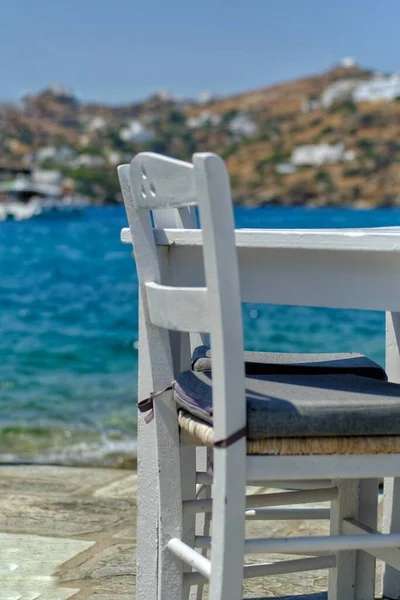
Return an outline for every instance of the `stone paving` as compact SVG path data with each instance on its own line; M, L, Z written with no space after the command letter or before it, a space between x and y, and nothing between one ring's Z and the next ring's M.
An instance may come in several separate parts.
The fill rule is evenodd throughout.
M0 471L0 600L131 600L135 598L136 523L136 475L134 471L43 466L1 466ZM249 580L245 584L245 598L257 599L276 597L283 599L295 595L298 600L324 600L327 583L326 570ZM261 522L247 523L248 535L253 536L320 534L327 532L327 523L319 521ZM251 562L279 559L283 557L257 555L249 558Z
M38 466L0 466L0 600L65 600L72 597L76 600L133 600L135 593L135 564L136 476L135 472L106 469L92 469Z

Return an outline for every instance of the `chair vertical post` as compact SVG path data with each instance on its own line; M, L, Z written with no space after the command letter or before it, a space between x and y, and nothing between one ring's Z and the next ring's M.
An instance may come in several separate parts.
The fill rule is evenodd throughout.
M210 594L210 600L238 600L242 598L243 567L244 557L246 463L246 441L243 432L246 422L244 362L240 286L234 234L234 224L229 180L225 165L219 157L209 154L194 154L195 181L204 241L203 250L206 284L208 289L209 309L212 319L210 328L213 372L213 410L215 443L221 442L220 446L214 448L213 459L214 472ZM231 437L233 442L224 444Z
M156 441L155 422L146 423L142 415L138 411L137 452L137 469L138 475L137 482L137 587L136 596L137 600L157 600L158 590L158 558L154 548L158 548L158 498L153 498L153 502L149 502L148 490L153 489L157 471L156 466L155 445ZM139 397L144 397L151 392L151 384L150 361L144 333L143 312L141 295L139 293L139 362L140 366L138 381L138 391Z
M137 500L137 587L136 596L137 600L157 600L158 594L158 556L154 549L158 547L158 487L153 484L157 481L156 453L155 455L156 438L155 422L146 423L142 414L137 411L138 418L137 445L137 465L138 477ZM143 290L139 287L138 300L139 317L138 321L139 337L139 355L138 398L146 398L153 390L152 370L149 343L146 327ZM121 165L118 170L119 179L126 209L131 221L133 220L133 196L129 181L129 165ZM155 496L149 503L148 492L150 488Z
M356 600L374 600L375 596L376 566L376 561L375 557L368 553L361 551L356 551ZM376 530L378 522L378 505L379 483L377 479L360 480L359 487L358 512L358 520L366 526Z
M390 382L400 383L400 312L386 312L386 371ZM384 479L383 525L383 529L384 533L400 533L400 479ZM382 591L383 595L389 598L396 599L400 599L400 573L392 567L384 563L382 583L383 587Z
M328 600L375 600L375 557L362 551L339 551L337 555L337 566L329 571ZM335 482L339 491L338 498L332 501L331 510L331 535L340 535L344 533L344 519L353 518L372 528L376 528L377 518L378 484L377 480L343 480Z
M356 555L355 551L337 552L337 566L329 571L328 586L328 600L355 600L355 585ZM334 485L337 485L339 491L337 499L332 501L331 505L330 522L330 535L341 535L343 532L343 519L351 517L354 518L356 513L358 500L358 481L351 480L347 482L336 481Z
M140 458L138 474L143 486L140 491L138 526L138 599L182 600L182 563L168 551L167 544L170 537L182 537L182 513L179 435L175 404L170 390L159 395L153 407L153 419L144 419L143 415L138 416L139 425L138 452ZM164 249L157 250L154 239L150 210L140 207L138 199L142 196L141 182L132 176L133 164L119 167L118 172L130 227L135 244L135 252L138 269L140 307L139 336L139 401L148 398L153 392L164 390L173 380L173 360L171 342L168 331L155 326L150 319L145 285L147 281L159 281L168 276L168 252Z
M196 471L202 463L207 461L207 447L186 447L181 449L181 466L182 500L194 499L196 490ZM180 332L170 331L170 336L174 369L176 373L191 368L190 358L195 347L203 343L202 334L188 334ZM154 228L167 228L171 229L180 228L198 229L194 207L186 207L178 210L169 208L165 209L159 209L153 212ZM183 540L189 545L193 546L196 530L198 535L209 535L210 515L190 515L183 516ZM191 586L184 583L183 592L183 600L202 600L203 584ZM187 565L183 565L183 571L188 573L191 569ZM210 492L209 485L204 493Z

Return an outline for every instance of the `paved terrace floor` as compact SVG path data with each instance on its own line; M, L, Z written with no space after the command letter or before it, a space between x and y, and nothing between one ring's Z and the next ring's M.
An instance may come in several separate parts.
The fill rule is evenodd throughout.
M136 523L136 473L132 471L41 466L1 466L0 471L0 600L9 600L135 600ZM327 571L313 572L249 580L245 584L244 597L253 599L297 597L297 600L326 600ZM279 522L248 522L248 536L319 534L327 533L327 524L320 521L292 521L291 523ZM282 558L274 555L266 557L257 555L249 558L262 562Z

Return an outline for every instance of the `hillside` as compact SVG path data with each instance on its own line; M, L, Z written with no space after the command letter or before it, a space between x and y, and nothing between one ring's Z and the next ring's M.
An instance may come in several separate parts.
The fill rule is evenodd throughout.
M0 170L6 177L9 169L27 168L33 165L41 169L55 169L74 182L78 191L92 198L93 202L105 202L119 199L115 165L128 160L139 150L152 150L187 160L194 151L215 151L225 158L230 173L235 201L248 205L275 204L377 206L400 205L400 79L396 76L380 76L351 64L336 67L324 73L221 99L211 99L206 102L182 101L160 92L142 102L116 107L98 104L82 104L68 89L51 87L38 94L24 98L18 106L0 107Z

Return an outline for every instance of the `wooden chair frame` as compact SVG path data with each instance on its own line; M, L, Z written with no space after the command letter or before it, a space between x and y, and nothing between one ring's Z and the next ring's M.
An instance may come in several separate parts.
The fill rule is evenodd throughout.
M380 558L395 569L400 568L400 534L380 534L376 532L378 477L400 477L399 455L285 456L247 456L244 437L229 445L218 444L214 451L214 482L212 499L196 498L196 484L210 484L204 471L196 475L193 448L182 446L175 405L169 386L179 370L186 368L190 355L187 342L174 347L174 331L210 332L213 357L214 433L216 442L228 440L246 426L244 363L241 317L241 300L288 303L298 304L398 310L399 284L390 277L400 259L391 260L369 248L370 267L384 287L369 294L356 295L349 286L343 286L359 266L358 290L368 285L364 259L355 252L350 271L337 254L327 259L331 264L330 277L321 283L320 253L305 255L309 279L288 284L288 273L298 279L299 275L269 238L271 268L275 275L273 287L266 280L260 284L259 276L265 266L265 240L254 237L241 248L234 233L229 181L223 162L217 156L208 154L194 155L193 165L147 153L136 155L131 164L119 168L120 180L135 248L140 288L140 349L139 400L160 393L154 403L154 419L139 418L138 475L144 481L138 509L146 504L146 522L139 520L138 538L147 549L139 573L138 598L166 600L185 597L189 586L210 579L210 600L240 599L243 575L248 576L322 568L330 568L329 600L372 600L374 593L375 557ZM321 480L329 480L328 487L310 491L290 492L275 500L277 506L293 502L292 494L303 494L296 501L314 501L319 494L331 500L332 506L330 513L332 537L253 540L244 540L244 518L283 516L282 509L257 515L255 505L246 509L245 482L310 480L311 473L317 488ZM173 208L183 227L194 204L198 204L202 231L184 231L153 230L151 210L156 227L166 217L165 208ZM308 558L271 565L243 566L244 551L312 554ZM212 535L194 536L193 514L208 514L219 515L212 523ZM274 498L255 498L251 501L263 507ZM194 550L211 546L211 559ZM147 507L152 494L158 501L158 506ZM174 247L174 236L182 242ZM329 244L321 249L329 253ZM350 250L344 246L342 255Z

